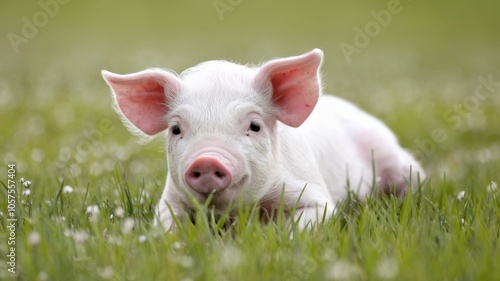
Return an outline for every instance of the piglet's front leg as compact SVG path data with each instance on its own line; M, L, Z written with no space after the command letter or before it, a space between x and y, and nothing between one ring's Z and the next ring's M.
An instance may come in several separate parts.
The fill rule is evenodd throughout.
M179 219L186 215L185 204L182 203L179 197L179 195L172 182L168 177L167 179L167 183L160 200L156 208L156 212L155 216L154 225L160 224L167 231L171 230L176 228L176 222L174 217Z
M288 222L294 221L300 229L305 229L319 223L324 219L328 219L335 211L336 204L332 199L326 188L321 185L310 184L304 185L298 184L294 187L276 188L265 196L261 201L261 207L264 221L270 220L274 220L279 216L280 204L284 205L282 210Z
M316 224L322 222L323 218L326 220L331 217L335 210L335 204L331 198L330 194L327 192L322 194L320 191L321 187L312 185L308 185L302 194L301 198L296 198L296 202L298 200L297 208L295 210L294 215L294 219L300 229L311 228Z

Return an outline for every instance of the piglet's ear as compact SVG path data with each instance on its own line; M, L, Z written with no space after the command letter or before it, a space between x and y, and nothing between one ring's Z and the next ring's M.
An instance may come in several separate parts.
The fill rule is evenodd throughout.
M171 73L162 69L150 69L139 72L125 75L119 75L103 70L102 75L104 79L111 88L116 104L119 110L118 113L122 115L136 127L148 135L154 135L166 129L167 125L165 118L168 104L168 98L180 91L182 84L181 80Z
M307 53L299 56L272 60L267 62L260 67L255 77L254 84L255 89L262 93L268 92L271 86L273 102L279 111L277 118L283 123L292 127L298 127L307 119L315 106L321 93L321 84L319 72L323 57L323 52L317 48Z

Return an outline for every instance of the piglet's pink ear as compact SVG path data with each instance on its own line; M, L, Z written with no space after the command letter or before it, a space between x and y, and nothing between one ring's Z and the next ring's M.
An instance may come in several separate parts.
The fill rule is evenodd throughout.
M323 57L323 52L319 49L314 49L308 53L298 56L272 60L267 62L260 67L254 81L254 87L261 93L269 92L269 86L272 90L272 99L279 111L277 118L283 123L292 127L298 127L307 119L318 101L321 90L321 84L319 72Z
M102 75L104 79L111 88L116 103L121 114L136 127L148 135L154 135L166 129L167 125L165 118L168 101L168 97L180 91L182 81L174 75L162 69L148 69L143 71L131 74L123 75L116 74L103 70Z

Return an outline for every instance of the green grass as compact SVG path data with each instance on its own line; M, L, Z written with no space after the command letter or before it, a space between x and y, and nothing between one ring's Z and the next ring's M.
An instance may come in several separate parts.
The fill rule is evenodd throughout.
M75 187L73 192L52 194L35 186L30 197L18 196L17 217L21 220L16 231L18 263L17 271L22 280L37 280L47 276L56 280L236 280L441 280L449 279L466 280L495 280L500 274L500 270L495 266L499 261L498 237L500 230L500 195L497 190L488 192L484 184L471 181L464 185L465 196L459 200L450 183L429 183L429 188L409 195L402 199L391 197L371 197L364 204L349 199L334 218L307 231L301 231L280 221L264 225L258 221L258 212L252 209L240 209L238 219L225 229L199 211L195 223L183 221L179 231L167 234L150 224L154 205L159 193L142 186L140 182L134 183L122 180L119 174L100 183L108 190L92 195L86 187ZM88 214L87 207L97 205L99 213ZM32 240L35 232L41 238ZM2 217L1 223L5 226L6 222ZM131 185L141 188L130 189Z
M285 2L243 1L220 19L210 1L152 1L148 3L108 1L69 2L15 53L6 36L10 32L21 32L23 17L30 18L41 9L36 1L3 3L1 8L0 43L0 185L0 280L39 280L499 280L500 190L487 191L491 182L500 183L500 91L498 86L483 100L471 104L480 76L500 81L498 2L486 1L400 1L405 8L348 64L339 47L340 42L353 43L354 26L363 26L373 19L369 11L385 9L388 2L289 1ZM267 58L300 54L316 47L322 48L326 54L323 69L326 92L349 99L386 122L397 134L402 144L415 152L431 177L422 190L403 198L372 197L362 204L348 199L334 217L311 230L302 232L282 222L265 225L257 221L256 211L242 208L233 224L223 229L208 217L199 215L196 223L184 222L180 232L166 233L150 224L166 177L165 149L161 140L141 147L121 124L111 107L109 90L99 75L101 68L120 73L135 72L147 67L168 67L178 72L201 61L224 58L245 63L257 63ZM7 262L9 229L7 195L8 163L16 163L16 274L9 274ZM22 195L21 177L32 182L30 196ZM432 140L437 129L447 137L440 141ZM417 143L426 143L429 152L423 151ZM457 125L444 115L451 111ZM65 186L72 186L73 192L65 193ZM457 197L463 190L466 194L460 201Z

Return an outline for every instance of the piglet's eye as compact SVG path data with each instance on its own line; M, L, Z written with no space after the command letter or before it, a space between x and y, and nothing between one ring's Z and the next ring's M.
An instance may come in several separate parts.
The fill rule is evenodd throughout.
M181 133L181 131L178 125L174 125L173 127L172 125L171 132L175 135L180 135Z
M250 130L254 132L259 132L261 128L259 124L257 122L253 121L252 121L250 125Z

